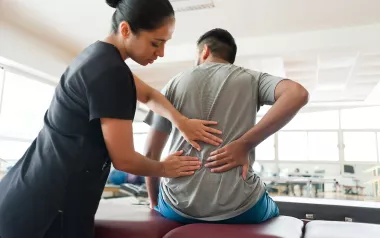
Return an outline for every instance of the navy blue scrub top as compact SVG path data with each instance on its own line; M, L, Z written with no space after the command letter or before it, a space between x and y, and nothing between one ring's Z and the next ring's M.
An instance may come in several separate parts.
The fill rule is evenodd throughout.
M44 125L37 137L22 157L0 182L0 238L43 237L52 230L52 226L57 222L61 237L92 237L94 217L110 170L110 160L101 130L100 118L115 118L133 121L136 108L136 90L132 73L123 60L117 48L111 44L99 41L88 47L76 57L64 73L60 80L51 103L44 117Z

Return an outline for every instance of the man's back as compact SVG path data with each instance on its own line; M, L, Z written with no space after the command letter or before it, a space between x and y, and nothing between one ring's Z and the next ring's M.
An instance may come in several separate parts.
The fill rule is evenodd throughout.
M180 112L189 118L218 121L216 128L223 131L222 137L223 141L219 148L239 138L255 125L256 112L260 104L274 104L274 91L277 84L281 79L276 77L244 69L231 64L213 63L204 63L175 77L164 89L165 95ZM245 182L241 176L241 167L235 168L224 173L211 173L210 169L203 166L192 176L170 179L163 178L162 190L164 199L177 212L183 216L211 221L227 219L239 215L253 206L261 197L265 190L262 181L254 174L252 167L254 160L254 150L250 150L250 168ZM199 152L186 142L178 130L174 129L170 148L170 152L184 150L184 154L198 157L205 164L211 152L218 148L204 143L200 144L203 149ZM163 118L156 115L149 114L146 121L158 130L170 132L171 128L170 122Z

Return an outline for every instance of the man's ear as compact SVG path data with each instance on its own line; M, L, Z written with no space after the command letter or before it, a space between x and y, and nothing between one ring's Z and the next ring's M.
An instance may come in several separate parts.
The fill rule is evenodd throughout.
M119 28L119 32L123 38L124 39L128 38L132 33L131 30L129 23L125 21L124 21L120 23Z
M209 45L204 44L203 49L201 55L201 57L204 61L205 60L210 56L211 52L209 47L207 46Z

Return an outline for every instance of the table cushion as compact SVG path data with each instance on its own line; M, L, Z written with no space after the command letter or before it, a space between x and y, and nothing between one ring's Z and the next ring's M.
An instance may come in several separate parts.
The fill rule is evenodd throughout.
M101 202L95 218L95 238L161 238L170 231L182 225L182 224L168 220L155 211L152 210L145 206L139 205L104 204L103 204Z
M368 238L376 238L380 237L380 225L361 223L344 222L330 221L311 221L306 225L305 232L305 238L359 238L363 237Z
M279 208L280 214L297 218L302 219L337 221L345 221L347 217L354 222L363 223L380 224L380 203L378 202L360 201L346 200L328 199L297 197L281 197L277 196L273 198Z
M207 238L211 237L224 238L236 237L243 238L247 237L252 238L302 238L303 222L300 220L292 217L280 216L260 224L254 225L233 225L211 224L193 224L180 227L169 232L164 238Z

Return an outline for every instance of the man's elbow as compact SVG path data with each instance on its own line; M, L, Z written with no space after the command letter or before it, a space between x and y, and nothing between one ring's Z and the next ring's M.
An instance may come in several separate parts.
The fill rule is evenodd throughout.
M298 83L295 83L293 87L292 94L297 98L297 102L299 103L301 107L305 106L308 103L309 99L309 93L303 86Z

